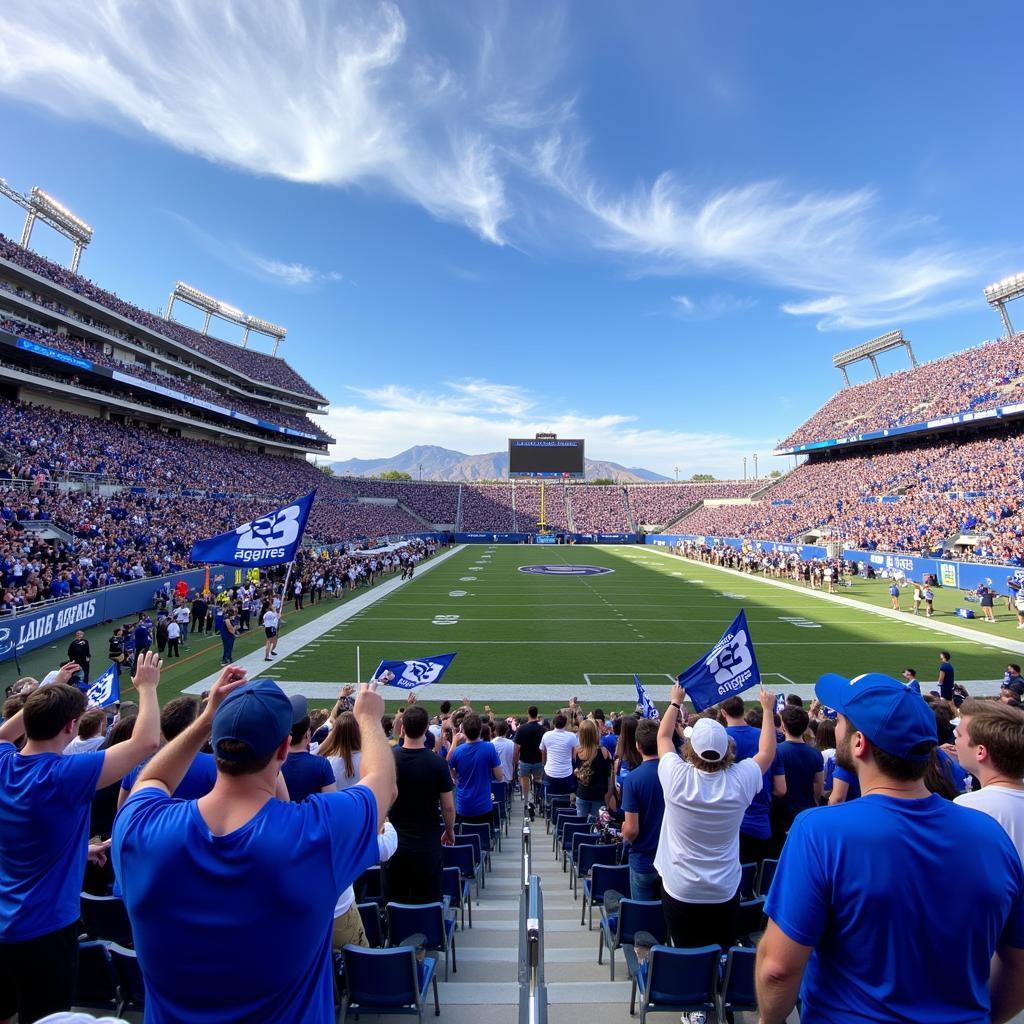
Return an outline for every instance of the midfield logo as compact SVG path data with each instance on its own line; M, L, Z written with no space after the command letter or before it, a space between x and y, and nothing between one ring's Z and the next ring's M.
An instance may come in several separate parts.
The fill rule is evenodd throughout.
M611 573L615 571L611 568L591 565L563 564L543 564L539 565L518 566L518 571L527 574L553 576L593 576Z

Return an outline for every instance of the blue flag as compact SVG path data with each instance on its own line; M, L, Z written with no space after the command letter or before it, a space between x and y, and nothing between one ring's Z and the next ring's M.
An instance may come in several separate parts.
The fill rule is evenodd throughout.
M659 713L655 705L647 693L638 675L634 673L633 678L637 693L637 703L642 712L643 717L649 719L655 719L659 718Z
M382 673L386 671L391 672L394 677L386 684L408 690L438 681L447 669L452 661L456 657L456 653L449 653L416 660L398 661L382 661L374 673L374 678L379 679Z
M119 682L119 666L113 662L105 671L90 684L87 693L87 708L101 708L120 701Z
M695 708L700 711L717 704L727 698L760 684L760 675L746 621L745 611L741 610L727 631L710 651L701 659L678 676L678 681L685 689Z
M193 546L190 557L192 562L221 563L228 565L261 566L290 562L295 558L316 493L315 490L286 507L239 526L234 531L196 542Z

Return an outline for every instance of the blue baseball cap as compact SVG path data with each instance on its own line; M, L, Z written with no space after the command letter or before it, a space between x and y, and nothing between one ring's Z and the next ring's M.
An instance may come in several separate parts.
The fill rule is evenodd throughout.
M225 760L242 761L259 759L272 753L291 732L293 721L293 705L289 698L271 678L259 678L250 681L227 696L215 712L212 730L212 744L214 755ZM226 753L219 747L224 739L246 744L247 749L236 752Z
M819 678L814 690L819 701L848 718L852 725L885 753L908 760L926 760L938 741L935 716L929 705L902 682L880 673L868 673L849 679L828 672Z

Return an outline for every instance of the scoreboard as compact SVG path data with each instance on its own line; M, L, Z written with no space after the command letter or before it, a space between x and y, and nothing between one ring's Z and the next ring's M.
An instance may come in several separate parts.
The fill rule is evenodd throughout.
M539 438L535 439L513 438L509 440L509 478L580 479L585 478L584 439Z

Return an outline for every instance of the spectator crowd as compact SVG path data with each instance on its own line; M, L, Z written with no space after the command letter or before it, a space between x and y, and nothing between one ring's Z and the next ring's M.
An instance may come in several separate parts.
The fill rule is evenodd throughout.
M1006 1021L1024 1008L1024 686L1017 669L998 701L959 696L944 652L936 691L924 694L914 675L821 676L809 707L800 696L734 695L702 712L689 711L682 686L648 718L643 705L606 713L573 700L547 718L532 705L521 718L444 700L432 716L411 693L396 715L387 715L376 683L342 687L331 709L311 709L307 700L228 663L204 698L158 699L162 663L155 651L134 651L135 702L90 709L79 680L82 652L42 681L20 679L3 705L0 737L0 1015L28 1022L77 1005L80 937L91 929L79 893L103 896L124 908L127 946L144 978L147 1020L302 1020L327 1024L335 1015L334 954L373 943L356 903L375 884L385 902L443 906L446 867L469 849L468 885L482 866L468 838L490 842L518 792L528 821L545 812L602 909L602 949L631 906L647 917L632 937L634 970L665 951L756 946L756 996L761 1021L783 1024L799 998L803 1021ZM601 892L579 842L619 873ZM446 954L446 940L393 935L392 941ZM957 876L937 906L933 866ZM315 588L322 564L309 564L297 577ZM231 955L241 933L250 937L241 956ZM687 1011L683 1020L695 1024L704 1013Z

